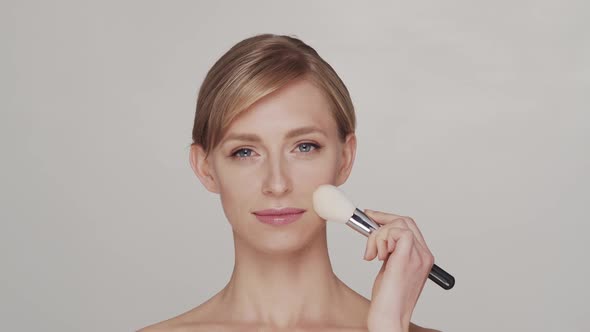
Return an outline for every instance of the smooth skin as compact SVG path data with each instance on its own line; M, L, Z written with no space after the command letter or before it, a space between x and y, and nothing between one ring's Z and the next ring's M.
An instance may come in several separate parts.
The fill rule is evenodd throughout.
M260 100L231 122L219 145L206 157L202 146L192 145L190 152L190 164L195 174L208 191L219 194L225 215L232 228L235 253L234 270L226 286L206 302L180 315L139 330L143 332L164 331L364 331L379 332L436 331L420 327L410 322L411 315L424 284L433 259L415 223L409 218L387 213L367 211L368 215L383 226L367 238L366 259L384 258L383 266L375 281L371 301L351 289L333 274L327 247L326 222L313 211L312 193L321 184L341 185L347 180L353 165L356 149L356 136L350 133L343 142L339 139L337 127L324 94L307 79L299 79ZM255 217L254 210L291 207L307 210L295 223L279 226L264 224ZM202 223L215 222L210 220L197 220Z

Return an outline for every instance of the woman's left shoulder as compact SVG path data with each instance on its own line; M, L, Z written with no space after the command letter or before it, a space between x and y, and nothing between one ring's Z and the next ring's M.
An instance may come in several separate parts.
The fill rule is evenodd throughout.
M434 329L422 327L417 325L413 323L410 323L410 332L442 332L442 331Z

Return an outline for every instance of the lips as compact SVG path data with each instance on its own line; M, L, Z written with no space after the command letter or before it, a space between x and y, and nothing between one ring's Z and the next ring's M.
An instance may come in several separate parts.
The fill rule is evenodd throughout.
M301 213L306 211L304 209L292 208L282 208L280 209L268 209L264 210L254 211L253 214L261 216L278 216L292 214L296 214Z
M262 222L266 224L275 225L284 225L289 224L299 219L303 214L307 210L295 208L283 208L281 209L273 209L261 210L253 212L257 219Z

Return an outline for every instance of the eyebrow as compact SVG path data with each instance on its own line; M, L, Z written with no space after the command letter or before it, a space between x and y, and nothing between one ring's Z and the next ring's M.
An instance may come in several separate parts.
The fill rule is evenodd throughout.
M299 136L312 133L318 133L322 135L327 137L326 133L318 127L312 126L307 126L303 127L297 128L289 131L285 136L285 139L293 138ZM262 141L260 137L256 134L242 133L235 133L229 135L224 139L222 145L229 141L236 140L243 141L258 142Z

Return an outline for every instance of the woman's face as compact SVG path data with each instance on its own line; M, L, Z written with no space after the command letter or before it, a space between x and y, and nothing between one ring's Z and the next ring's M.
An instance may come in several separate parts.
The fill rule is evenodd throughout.
M237 237L262 250L270 252L291 251L304 246L325 227L325 222L314 212L312 204L312 193L321 184L339 185L345 182L352 166L356 147L354 134L349 135L344 143L340 141L336 123L329 109L329 104L319 89L309 81L297 80L257 102L237 117L224 134L223 138L206 160L202 160L202 150L193 157L201 160L193 162L193 168L200 167L201 171L195 170L200 179L210 191L219 193L224 211ZM261 222L254 213L262 210L288 208L288 207L306 210L296 222L283 225L272 225Z

